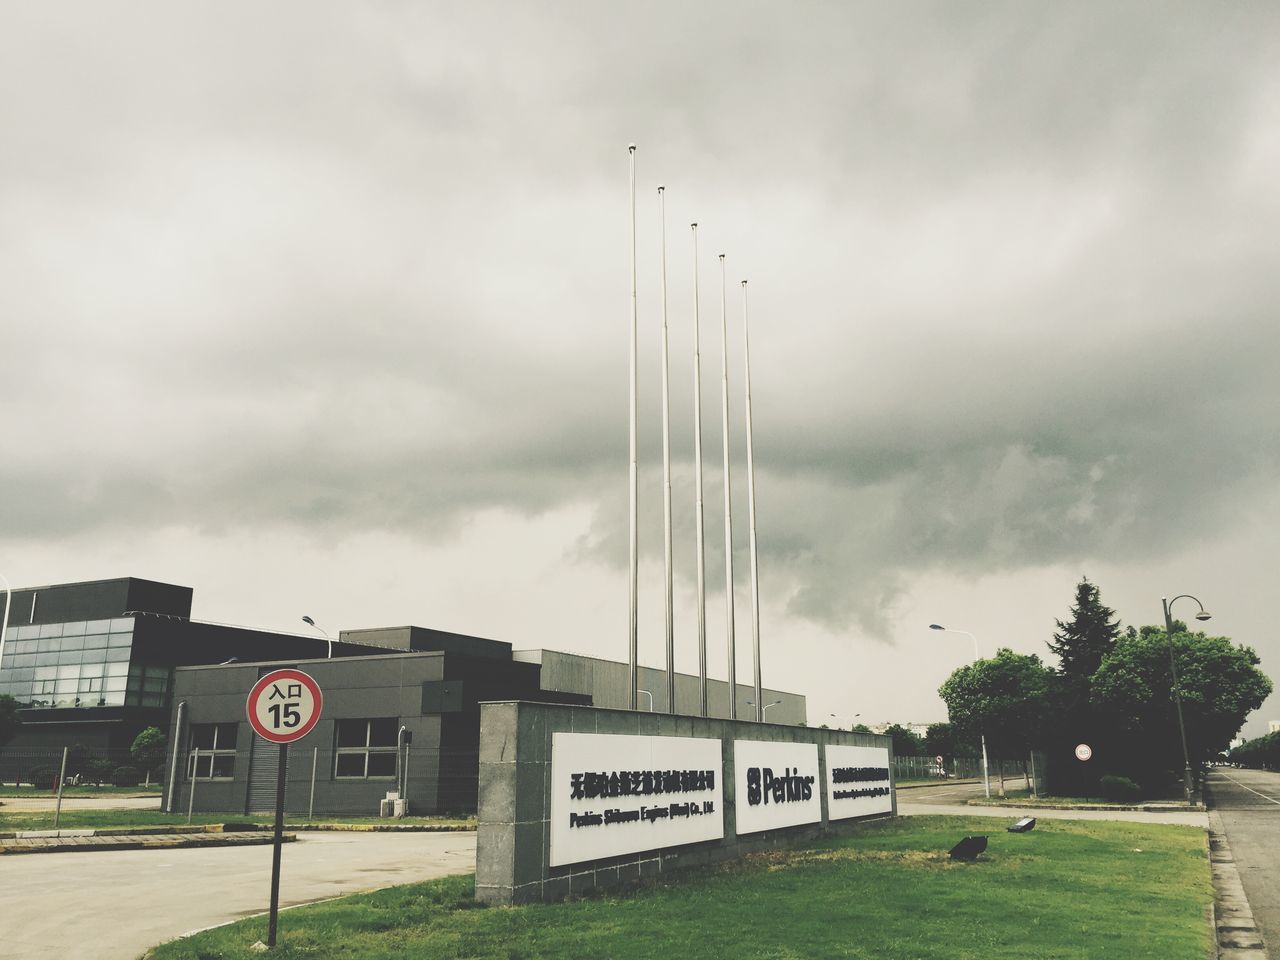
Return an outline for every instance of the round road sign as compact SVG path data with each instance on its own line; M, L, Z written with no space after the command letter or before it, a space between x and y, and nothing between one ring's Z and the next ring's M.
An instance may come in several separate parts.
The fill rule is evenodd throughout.
M1090 746L1082 743L1076 746L1074 752L1077 759L1081 761L1088 761L1092 756L1092 750Z
M323 699L319 686L311 676L296 669L280 669L261 677L249 693L246 706L249 722L258 735L272 743L285 744L299 740L314 728L320 717Z
M935 757L937 765L941 766L944 762L944 758L941 754Z

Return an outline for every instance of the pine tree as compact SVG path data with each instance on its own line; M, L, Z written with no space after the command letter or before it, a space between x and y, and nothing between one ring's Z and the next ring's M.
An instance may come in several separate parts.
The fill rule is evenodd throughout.
M1101 603L1098 587L1083 577L1076 589L1076 597L1069 621L1056 620L1057 630L1048 645L1060 661L1059 674L1075 685L1086 685L1101 663L1102 659L1112 650L1121 631L1119 620L1115 618L1115 611Z

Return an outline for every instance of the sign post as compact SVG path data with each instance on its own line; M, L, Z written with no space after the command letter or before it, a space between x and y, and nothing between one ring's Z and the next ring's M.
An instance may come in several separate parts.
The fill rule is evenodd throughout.
M267 674L260 678L249 693L246 704L248 719L255 732L265 740L279 745L270 902L268 947L275 947L277 935L280 873L288 744L304 737L314 728L320 717L323 699L319 686L309 674L293 669L280 669Z

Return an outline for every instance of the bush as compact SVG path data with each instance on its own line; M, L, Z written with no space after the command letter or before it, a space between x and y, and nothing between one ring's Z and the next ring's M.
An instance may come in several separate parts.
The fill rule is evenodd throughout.
M56 790L59 771L59 767L43 765L31 768L26 774L26 778L38 789Z
M136 767L127 765L118 767L112 772L111 779L112 784L119 787L130 787L137 786L141 778L140 772Z
M1137 801L1142 795L1141 787L1131 779L1122 776L1106 775L1101 778L1099 784L1100 790L1104 798L1112 802L1129 803Z

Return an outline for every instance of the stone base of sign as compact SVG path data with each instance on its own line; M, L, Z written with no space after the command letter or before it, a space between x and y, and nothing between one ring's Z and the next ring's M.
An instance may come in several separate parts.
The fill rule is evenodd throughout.
M735 774L732 749L735 739L811 743L819 745L820 764L824 764L826 744L891 748L890 737L816 728L526 702L495 702L481 705L476 896L482 902L499 905L551 902L742 857L747 854L792 847L856 826L858 819L828 820L827 799L823 790L821 822L740 836L735 831ZM711 738L722 741L725 836L721 839L557 867L550 866L551 756L552 735L557 732ZM890 814L896 816L896 796Z

